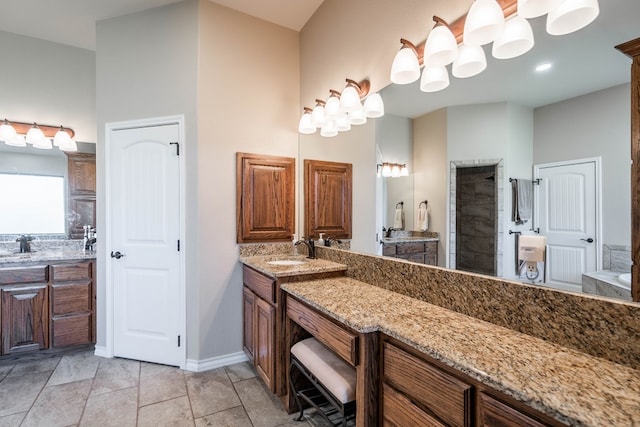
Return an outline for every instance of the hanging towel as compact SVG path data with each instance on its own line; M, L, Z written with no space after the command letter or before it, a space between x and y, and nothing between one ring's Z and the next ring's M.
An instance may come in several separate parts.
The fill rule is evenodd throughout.
M531 219L532 205L532 181L524 179L512 179L512 221L519 225L525 223Z
M393 228L399 230L405 229L404 228L404 217L403 204L399 203L396 206L396 208L394 218Z
M419 206L418 210L416 226L416 229L420 231L426 231L428 228L428 211L427 204L422 202Z

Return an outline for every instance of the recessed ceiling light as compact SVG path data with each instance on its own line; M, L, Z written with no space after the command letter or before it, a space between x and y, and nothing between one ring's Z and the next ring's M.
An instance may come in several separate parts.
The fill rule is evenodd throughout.
M552 64L550 63L543 63L535 67L536 72L543 72L549 70L552 66Z

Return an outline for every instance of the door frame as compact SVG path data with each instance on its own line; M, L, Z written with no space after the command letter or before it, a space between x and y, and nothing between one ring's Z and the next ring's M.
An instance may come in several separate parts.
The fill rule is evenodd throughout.
M185 240L186 220L186 202L185 198L186 190L186 167L185 120L184 115L175 115L126 121L110 122L105 124L105 222L105 230L101 233L105 241L105 258L106 329L106 341L105 354L100 354L106 357L114 358L114 300L113 267L107 256L112 250L112 243L111 239L112 225L110 211L112 206L111 193L111 176L110 161L111 131L168 125L178 125L180 142L179 169L179 232L181 244L181 248L178 253L180 270L179 277L179 316L180 322L179 329L182 339L180 350L180 369L186 369L186 362L188 338L186 328L186 247Z
M602 270L602 249L603 243L602 228L602 167L602 160L600 156L594 157L559 161L555 162L535 164L533 166L533 177L534 181L539 178L541 168L568 166L583 163L595 163L595 199L596 206L595 217L595 233L597 245L596 246L596 270ZM539 207L539 185L534 185L534 194L533 229L539 229L539 220L540 216ZM545 264L545 269L548 267Z

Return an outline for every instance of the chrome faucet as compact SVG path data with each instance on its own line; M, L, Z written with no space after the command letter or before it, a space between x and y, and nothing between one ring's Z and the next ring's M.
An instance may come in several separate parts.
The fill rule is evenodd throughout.
M29 235L22 235L15 240L20 243L20 247L19 252L22 253L27 253L31 252L31 248L30 243L34 240L33 236Z
M314 242L312 238L308 238L308 239L303 238L295 242L295 246L302 244L306 245L308 249L308 254L307 258L314 259L316 258L315 253L315 246Z

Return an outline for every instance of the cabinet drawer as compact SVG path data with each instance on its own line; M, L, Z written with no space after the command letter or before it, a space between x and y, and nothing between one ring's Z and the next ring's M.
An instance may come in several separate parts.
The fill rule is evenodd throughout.
M396 245L392 245L384 244L383 247L383 255L388 256L395 256L396 252Z
M243 281L245 286L246 286L263 299L271 303L275 304L276 300L275 289L275 282L272 278L265 276L246 266L243 266Z
M51 311L53 315L60 315L84 312L91 311L91 281L79 284L55 284L51 286Z
M471 397L472 387L434 366L388 343L384 343L383 356L383 379L405 394L413 401L418 402L438 417L441 421L451 426L471 426Z
M92 318L90 313L80 315L57 317L52 317L52 347L59 347L78 344L88 343L92 342L91 330Z
M349 363L355 367L358 363L358 336L355 334L346 330L327 319L317 312L309 307L290 297L287 297L287 316L309 332L316 338L331 349Z
M424 254L422 253L418 253L416 254L410 254L398 255L397 258L399 258L418 263L424 263Z
M424 243L420 242L421 243L402 243L397 245L397 254L400 255L404 254L423 253L424 251Z
M431 255L433 254L437 254L438 244L438 242L433 241L431 242L426 242L425 245L425 251L426 253Z
M84 262L69 264L61 264L52 266L52 280L57 281L62 281L79 280L84 279L91 278L91 262L87 261L88 262Z
M446 425L419 408L403 395L387 384L383 384L383 426L397 427L414 426L437 427L446 427Z
M48 269L46 265L37 265L39 266L21 267L16 267L0 268L0 285L23 283L46 282L48 281Z
M486 426L523 427L543 427L548 425L538 421L526 414L484 393L480 393L480 416L481 420L479 425Z

